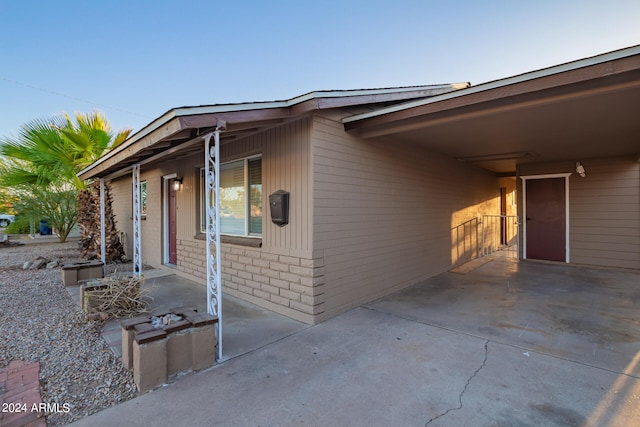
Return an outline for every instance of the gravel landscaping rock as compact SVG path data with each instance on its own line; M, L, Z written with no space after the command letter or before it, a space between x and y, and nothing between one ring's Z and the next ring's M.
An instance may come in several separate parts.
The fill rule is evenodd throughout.
M60 267L40 270L22 270L23 264L40 256L62 264L81 260L76 241L63 244L58 243L36 244L0 248L0 354L0 368L7 366L11 360L17 359L29 362L40 361L40 388L43 402L62 405L66 403L70 406L70 411L47 415L47 426L58 426L63 425L135 396L136 388L130 373L122 367L120 362L100 335L100 323L86 321L85 315L69 295L62 283Z

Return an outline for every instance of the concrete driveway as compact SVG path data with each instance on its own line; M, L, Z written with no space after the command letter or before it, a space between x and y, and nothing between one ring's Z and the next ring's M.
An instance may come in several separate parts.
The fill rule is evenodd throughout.
M491 261L466 274L446 273L313 327L307 328L203 372L183 377L172 384L76 422L78 426L218 425L229 426L301 425L344 426L624 426L637 425L640 418L640 334L638 310L640 274L525 262L519 263Z

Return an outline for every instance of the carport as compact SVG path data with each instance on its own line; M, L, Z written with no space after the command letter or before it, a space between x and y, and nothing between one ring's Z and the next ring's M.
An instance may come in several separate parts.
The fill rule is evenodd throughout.
M512 179L517 190L517 212L519 219L519 258L538 259L580 264L640 269L640 127L636 107L640 98L640 45L624 49L436 96L346 118L343 122L348 133L374 141L393 139L394 143L420 146L495 173L497 178Z
M533 261L515 261L498 258L486 258L469 271L445 273L366 306L372 309L454 331L542 353L611 371L640 378L640 319L638 307L640 300L640 272L579 267Z

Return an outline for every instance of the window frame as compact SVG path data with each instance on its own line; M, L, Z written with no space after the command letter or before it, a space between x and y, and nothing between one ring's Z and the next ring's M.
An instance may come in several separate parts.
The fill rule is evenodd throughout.
M147 193L148 191L147 180L144 180L140 182L140 197L141 215L141 219L146 219L147 213Z
M262 239L262 233L250 233L251 211L250 182L249 184L249 162L258 159L262 160L262 154L260 153L227 161L221 163L221 166L233 163L243 162L243 185L245 193L244 207L245 211L244 230L243 234L226 233L221 231L220 235L234 237ZM200 167L200 184L199 199L200 207L199 211L200 221L200 227L199 232L206 235L206 201L205 167ZM264 207L264 199L262 196L260 203ZM262 184L262 173L261 175L261 186Z

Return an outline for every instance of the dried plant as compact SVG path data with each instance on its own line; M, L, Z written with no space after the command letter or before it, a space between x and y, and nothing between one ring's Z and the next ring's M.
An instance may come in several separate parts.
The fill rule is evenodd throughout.
M149 300L154 299L149 296L150 291L150 287L143 287L144 280L140 278L120 276L113 275L96 281L93 289L84 291L84 306L87 310L101 313L105 313L116 318L128 317L143 314L149 312Z

